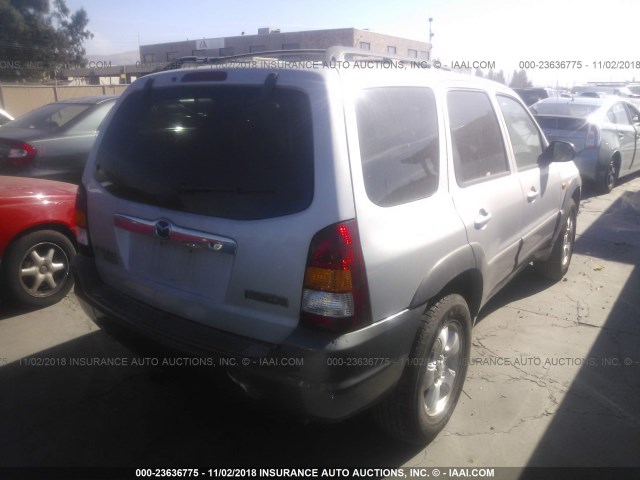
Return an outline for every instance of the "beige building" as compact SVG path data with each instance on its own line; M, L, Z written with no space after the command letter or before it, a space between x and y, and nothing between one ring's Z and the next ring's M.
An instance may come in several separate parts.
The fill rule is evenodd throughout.
M429 43L352 28L334 29L296 32L284 32L268 28L260 28L257 35L245 35L230 37L193 40L140 46L140 61L132 65L118 65L108 61L90 61L85 68L61 70L60 78L74 85L127 85L137 78L161 69L175 59L188 56L215 57L255 53L278 50L305 49L326 49L333 46L342 46L422 60L430 60L431 45Z
M276 50L303 49L324 49L334 46L342 46L369 50L376 53L392 54L405 57L430 60L431 45L429 43L352 28L334 29L294 32L282 32L278 29L260 28L257 35L245 35L230 37L193 40L140 46L140 60L143 65L166 63L184 56L206 56L213 57L235 55Z

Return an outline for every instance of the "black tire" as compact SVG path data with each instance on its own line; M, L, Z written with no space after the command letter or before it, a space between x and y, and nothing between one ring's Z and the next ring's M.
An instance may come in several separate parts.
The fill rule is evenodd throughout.
M30 233L17 239L7 247L2 266L3 274L3 283L10 296L10 300L34 307L42 308L58 302L69 292L73 285L73 277L70 271L70 263L75 253L74 245L64 234L51 230L43 230Z
M618 179L619 171L616 160L612 157L600 176L597 180L595 186L598 193L605 194L611 192L615 186Z
M433 440L444 427L451 416L459 398L465 378L470 355L472 322L468 306L463 297L451 293L440 300L425 312L422 323L400 380L391 394L373 409L374 418L379 426L392 436L407 443L423 445Z
M569 267L575 243L576 221L577 212L575 203L572 199L567 206L567 210L561 232L555 242L550 256L548 260L534 263L534 266L537 272L544 277L556 281L561 280L567 272Z

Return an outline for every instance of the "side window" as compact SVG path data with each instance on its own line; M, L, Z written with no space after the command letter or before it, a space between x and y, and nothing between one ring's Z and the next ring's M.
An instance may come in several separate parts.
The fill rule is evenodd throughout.
M487 94L479 91L451 91L448 95L448 104L453 151L453 157L456 179L459 185L464 185L469 183L509 172L509 165L505 151L504 142L499 126L498 121Z
M625 109L623 103L616 103L610 110L614 117L614 123L621 125L631 125Z
M630 117L632 120L637 119L640 117L640 111L634 105L627 103L626 102L625 107L626 107Z
M75 133L86 132L92 132L97 131L102 122L111 108L116 104L113 100L102 104L97 107L90 113L68 131Z
M498 94L497 98L500 108L505 120L513 149L517 167L520 170L537 165L538 159L543 150L543 143L538 129L530 116L520 104L512 98Z
M359 141L365 186L368 197L375 204L386 207L407 203L430 196L437 190L439 174L439 146L438 123L434 94L431 89L418 87L387 87L366 89L361 94L356 103L356 114L358 126Z

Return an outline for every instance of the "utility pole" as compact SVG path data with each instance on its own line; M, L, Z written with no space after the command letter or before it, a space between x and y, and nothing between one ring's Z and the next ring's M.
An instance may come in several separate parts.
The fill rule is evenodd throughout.
M429 62L432 58L432 50L433 48L432 39L434 35L434 33L432 33L432 24L433 18L431 17L428 19L429 23L429 42L430 46L429 57Z

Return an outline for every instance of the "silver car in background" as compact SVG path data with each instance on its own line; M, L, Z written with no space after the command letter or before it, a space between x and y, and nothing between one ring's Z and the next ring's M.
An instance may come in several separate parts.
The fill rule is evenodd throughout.
M561 93L557 90L552 88L542 87L526 87L522 88L512 88L522 99L527 106L529 106L543 99L559 97Z
M572 143L577 153L575 160L584 181L591 183L597 191L605 193L611 191L619 177L638 171L640 167L640 155L637 151L640 135L640 112L636 106L617 97L596 98L586 97L550 98L539 101L530 108L549 140L560 140Z
M117 96L94 96L75 98L45 105L6 123L0 130L0 175L31 177L62 181L75 184L79 183L89 153L95 141L101 123L116 101Z

